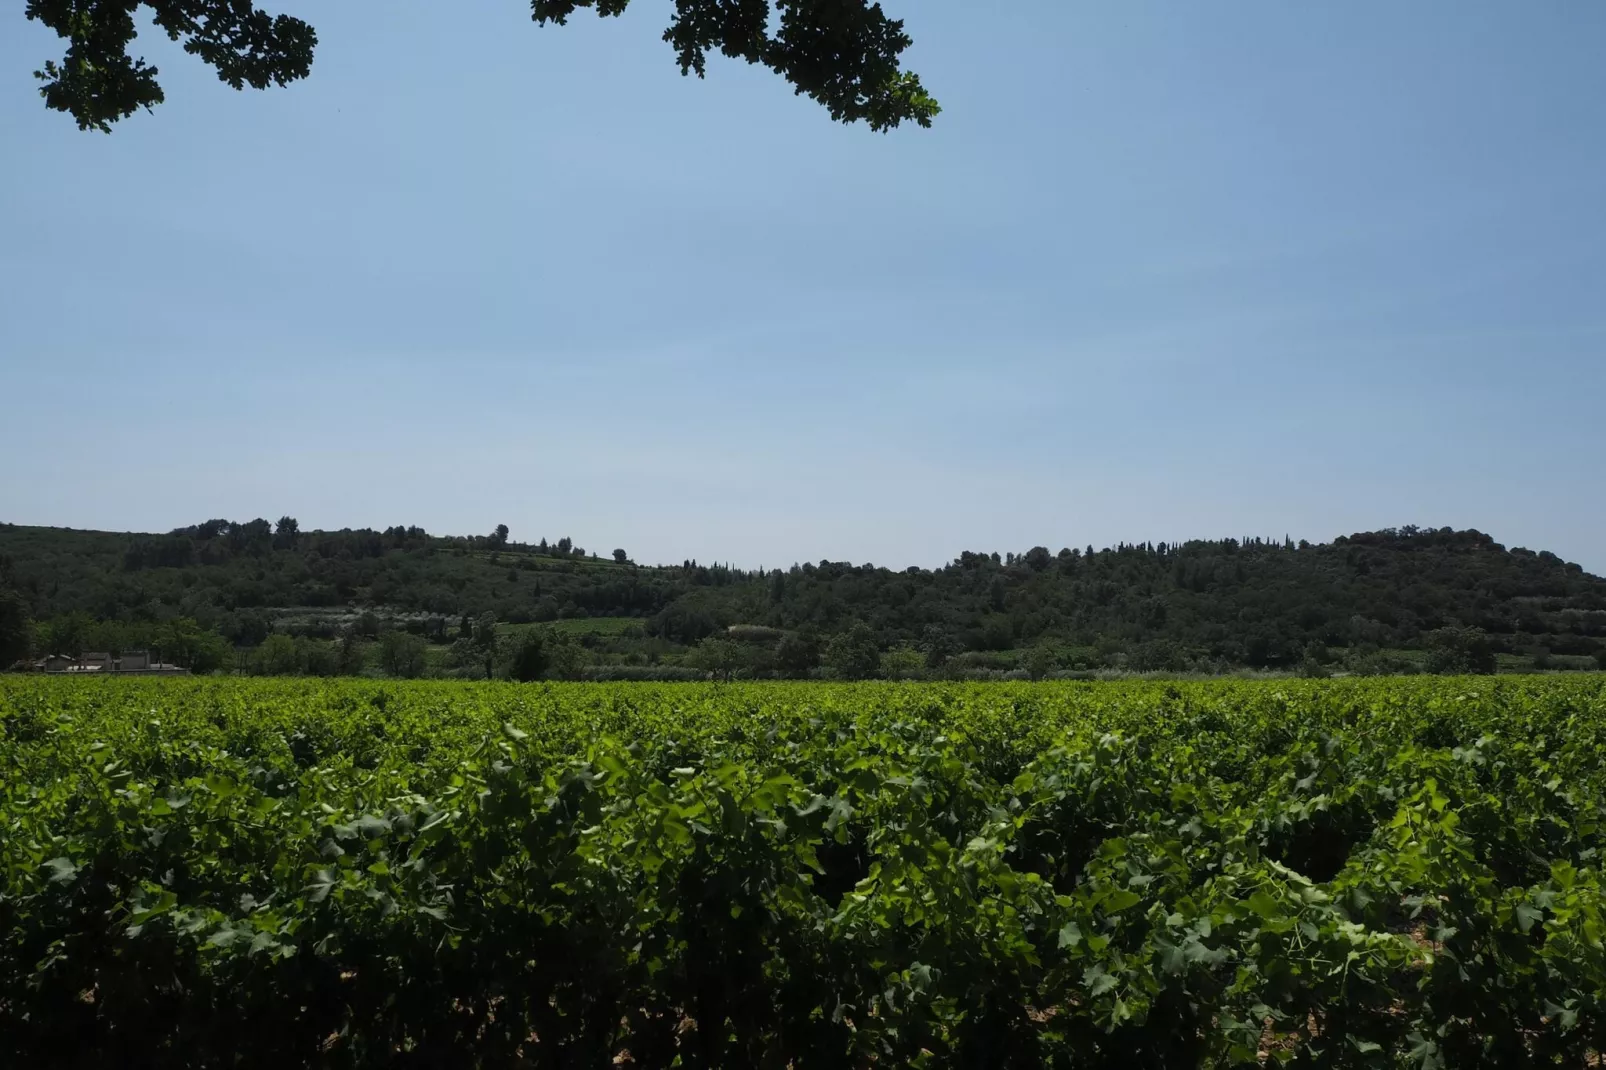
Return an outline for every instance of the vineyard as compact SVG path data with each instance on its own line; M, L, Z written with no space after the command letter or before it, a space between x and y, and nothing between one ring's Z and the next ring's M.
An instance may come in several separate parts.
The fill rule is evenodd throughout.
M1187 683L584 685L173 680L58 680L0 676L0 1062L18 1066L776 1067L1599 1066L1606 1047L1606 959L1601 850L1606 847L1606 680L1599 676Z

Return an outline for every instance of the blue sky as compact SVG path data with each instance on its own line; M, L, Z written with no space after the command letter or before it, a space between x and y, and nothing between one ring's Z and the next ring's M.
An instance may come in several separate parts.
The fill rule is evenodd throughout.
M286 89L238 94L158 36L140 42L162 71L169 102L98 136L41 107L30 75L60 42L11 10L0 41L0 290L0 520L158 531L211 517L298 516L304 528L407 524L458 534L509 524L516 539L560 536L648 561L728 560L750 567L824 558L935 566L962 551L1254 534L1315 539L1401 523L1470 527L1606 571L1606 4L1449 2L1332 4L884 0L916 39L908 59L946 109L931 131L844 128L765 70L716 59L705 82L680 78L661 33L668 5L639 0L625 19L537 29L518 0L388 0L384 5L295 2L321 35L311 79Z

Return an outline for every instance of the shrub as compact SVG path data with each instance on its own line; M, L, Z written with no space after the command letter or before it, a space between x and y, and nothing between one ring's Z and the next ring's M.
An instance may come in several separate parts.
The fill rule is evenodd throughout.
M1427 637L1427 671L1442 675L1457 674L1490 674L1495 671L1496 663L1495 654L1487 636L1480 628L1448 627L1431 632Z
M423 675L426 665L426 643L422 638L399 631L387 631L381 636L379 662L381 668L386 674L401 678L415 678Z
M926 657L920 650L911 645L904 644L893 648L881 654L879 660L879 673L883 678L895 680L909 680L921 678L926 674Z
M831 638L824 651L823 662L838 677L850 680L865 679L873 676L879 667L880 653L873 631L864 622L857 622L846 631Z
M547 670L551 660L546 636L542 630L532 628L524 631L511 640L509 647L507 672L510 678L517 681L526 682L540 679Z

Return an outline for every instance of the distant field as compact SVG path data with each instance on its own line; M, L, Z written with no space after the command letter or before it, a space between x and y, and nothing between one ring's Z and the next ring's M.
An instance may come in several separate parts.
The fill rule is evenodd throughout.
M8 1066L186 1066L834 1066L1187 1067L1268 1063L1353 1067L1598 1066L1606 1044L1606 748L1606 678L1597 675L1193 683L608 685L219 679L103 680L0 675L0 1059Z
M523 550L505 550L495 551L476 550L465 555L477 560L521 569L571 571L591 569L625 571L638 568L636 564L629 562L620 563L613 560L611 556L562 557L554 555L545 555Z
M545 627L561 633L576 636L590 635L603 636L618 636L640 630L645 622L641 617L592 617L561 619L544 624L504 626L510 631L533 627Z

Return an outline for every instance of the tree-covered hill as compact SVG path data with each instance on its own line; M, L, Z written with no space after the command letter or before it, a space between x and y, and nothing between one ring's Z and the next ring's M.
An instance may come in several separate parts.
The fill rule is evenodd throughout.
M666 606L676 595L675 570L636 568L618 551L601 560L563 539L531 545L509 543L505 527L486 537L433 537L417 527L304 532L287 516L276 525L261 519L243 523L215 520L159 535L0 525L0 559L9 560L14 583L40 619L80 612L97 619L157 619L172 615L191 617L233 639L294 609L307 620L367 608L394 615L452 617L492 612L505 621L522 622L580 616L648 616Z
M513 624L590 617L639 617L642 635L665 649L691 646L743 624L803 636L817 645L851 632L882 651L904 644L932 658L1050 646L1081 650L1137 668L1171 668L1208 659L1222 665L1291 666L1319 651L1418 649L1440 628L1482 629L1496 650L1547 656L1606 654L1606 581L1547 552L1505 548L1480 531L1404 528L1341 537L1325 544L1239 539L963 554L943 568L901 570L828 562L760 572L703 564L639 567L621 550L594 556L564 540L512 542L505 527L487 536L441 537L417 529L304 531L288 516L278 523L214 521L157 535L0 525L0 582L16 589L28 615L41 620L76 613L102 620L153 621L188 617L238 643L252 645L274 629L333 634L341 620L366 611L443 636L459 619L488 613Z

